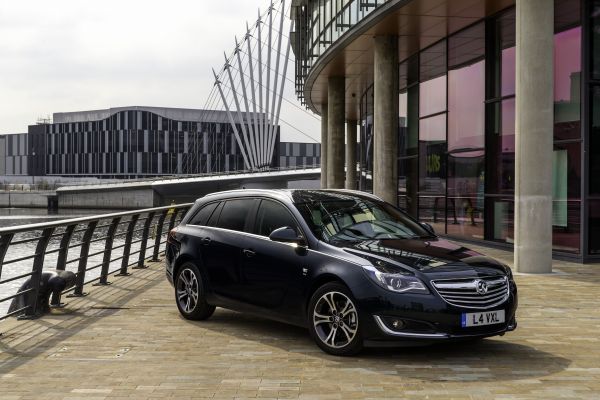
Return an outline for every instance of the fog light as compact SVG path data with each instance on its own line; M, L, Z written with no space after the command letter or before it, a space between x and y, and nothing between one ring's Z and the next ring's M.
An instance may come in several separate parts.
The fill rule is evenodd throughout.
M403 321L399 319L395 319L393 320L392 321L392 327L397 330L403 329L405 325L404 321Z

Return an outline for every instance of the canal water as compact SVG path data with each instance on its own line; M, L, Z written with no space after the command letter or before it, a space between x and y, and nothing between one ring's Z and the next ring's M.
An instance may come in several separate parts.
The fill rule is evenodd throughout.
M103 210L99 209L85 210L60 210L56 212L49 212L43 209L5 208L0 208L0 228L22 225L56 221L88 216L114 213L120 210ZM30 272L33 266L33 260L31 259L0 266L0 280L4 280ZM10 246L5 257L5 261L11 260L35 254L37 241L27 242ZM0 299L15 294L27 278L24 278L0 285ZM46 255L44 262L44 269L56 269L58 252ZM91 244L89 253L102 252L105 246L104 239ZM13 242L30 238L39 237L40 231L15 235ZM102 263L103 253L88 258L88 268ZM81 246L76 246L69 249L67 260L72 260L79 257ZM60 236L52 238L48 246L49 251L60 247ZM86 273L86 281L96 278L100 275L100 267ZM94 239L106 236L108 228L96 228ZM10 305L10 301L0 303L0 317L5 315ZM83 232L73 234L71 245L81 242ZM114 237L113 246L118 246L124 243L125 235ZM123 248L114 249L110 259L121 257L123 253ZM66 270L76 272L78 265L77 261L66 265ZM122 262L118 260L110 264L110 271L118 269ZM117 234L122 233L127 229L127 223L120 225ZM133 243L131 253L139 250L139 243ZM139 254L134 254L129 258L129 263L136 261ZM141 230L134 235L134 241L141 237ZM85 228L86 224L77 226L76 231ZM63 228L58 228L54 233L61 233ZM109 221L103 221L98 225L105 225ZM109 281L117 279L109 276ZM126 221L128 217L124 217L121 222Z

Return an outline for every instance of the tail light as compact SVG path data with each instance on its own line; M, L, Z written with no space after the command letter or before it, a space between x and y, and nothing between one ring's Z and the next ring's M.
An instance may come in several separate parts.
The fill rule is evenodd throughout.
M168 234L167 237L167 243L170 244L175 245L179 245L179 241L176 238L176 236L177 228L173 228Z

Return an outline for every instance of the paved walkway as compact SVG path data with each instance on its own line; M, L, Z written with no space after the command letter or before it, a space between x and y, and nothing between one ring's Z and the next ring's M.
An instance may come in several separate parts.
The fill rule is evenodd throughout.
M321 353L303 329L219 309L210 321L195 323L180 318L172 299L173 294L158 263L127 278L114 278L112 286L89 288L91 295L81 299L70 299L68 307L36 321L8 321L0 324L0 399L122 399L209 398L221 399L262 398L323 399L403 398L412 399L507 399L600 398L600 265L586 266L556 262L556 274L541 276L516 275L520 290L519 328L513 334L468 345L441 345L423 348L367 350L356 358L337 358ZM488 252L504 258L511 254L494 250Z

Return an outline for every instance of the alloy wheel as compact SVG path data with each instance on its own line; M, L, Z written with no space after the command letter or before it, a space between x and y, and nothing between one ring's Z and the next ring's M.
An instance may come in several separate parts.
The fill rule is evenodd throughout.
M322 295L316 303L313 312L313 323L315 331L322 342L329 347L338 349L343 348L351 343L357 334L358 328L358 314L355 306L350 298L341 292L331 291Z
M177 300L182 310L187 313L191 313L196 307L198 303L199 293L199 286L196 274L190 268L186 268L179 274L177 282Z

